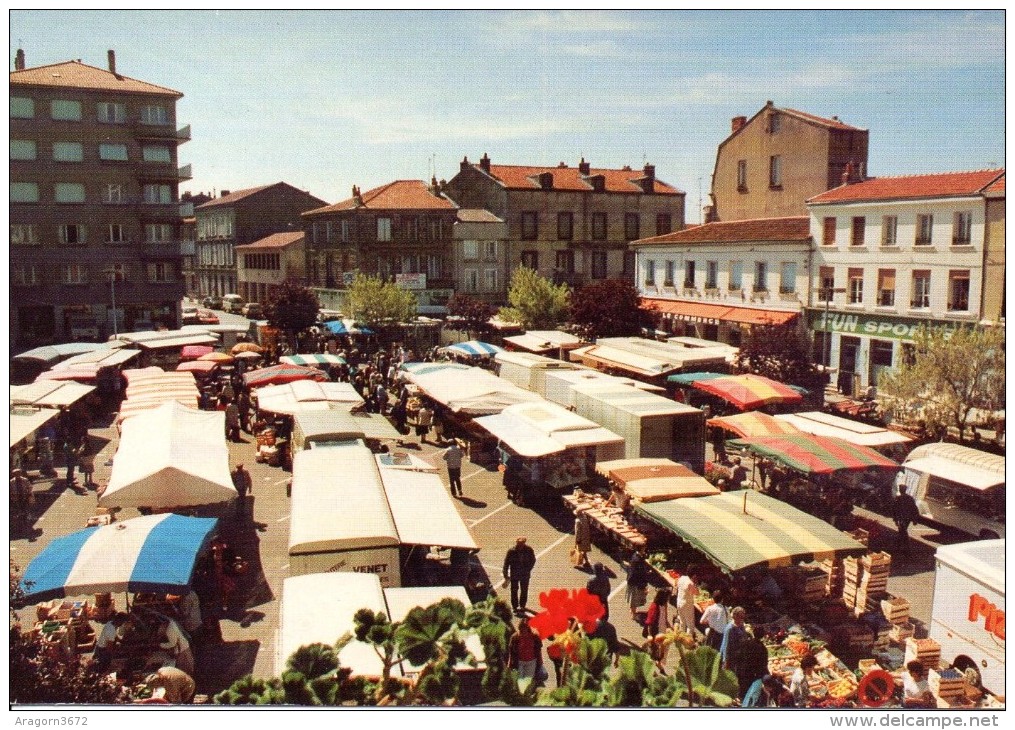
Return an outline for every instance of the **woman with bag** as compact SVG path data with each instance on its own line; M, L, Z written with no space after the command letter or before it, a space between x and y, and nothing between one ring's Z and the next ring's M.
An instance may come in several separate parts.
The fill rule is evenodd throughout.
M637 619L637 609L644 605L647 597L647 588L649 581L649 569L644 557L636 550L632 555L627 570L628 575L626 589L626 599L631 612L632 619Z
M658 637L669 628L669 621L668 612L670 596L670 589L662 588L657 591L648 609L643 630L643 637L647 638L646 649L655 661L658 668L663 672L667 650Z
M573 566L580 569L586 569L590 566L588 555L591 550L592 536L592 529L589 517L583 510L576 515L575 524L575 544L572 550L571 561Z
M517 670L519 689L524 691L530 682L535 681L540 684L548 679L548 673L543 665L542 648L542 643L539 637L530 627L528 618L521 618L518 627L518 631L511 636L508 643L508 668Z

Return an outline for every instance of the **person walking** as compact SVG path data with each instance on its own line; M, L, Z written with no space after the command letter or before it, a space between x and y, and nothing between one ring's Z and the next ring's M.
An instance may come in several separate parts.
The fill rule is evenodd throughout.
M768 674L768 651L762 640L765 634L761 627L755 625L753 637L749 635L740 645L736 672L738 679L740 699L743 700L751 686L758 680Z
M252 479L250 473L246 471L243 464L237 464L231 475L233 484L237 491L236 516L242 518L246 512L246 499L247 495L252 489Z
M427 443L427 437L433 423L433 411L426 404L419 409L416 421L416 435L420 437L420 444Z
M240 441L240 414L239 409L234 401L228 400L225 409L225 419L226 435L227 439L236 442Z
M698 593L697 576L693 572L681 575L676 584L676 622L682 630L694 638L696 634L695 625L695 604Z
M519 689L523 691L533 680L538 682L543 669L542 642L538 635L531 628L528 618L521 618L518 629L510 638L508 642L508 668L517 671Z
M536 557L534 551L527 543L527 537L519 536L514 547L510 548L506 553L503 565L503 576L505 580L510 582L511 600L512 609L517 613L526 611L527 605L528 590L531 574L536 562Z
M592 544L592 528L590 519L584 511L579 511L576 516L574 529L575 535L574 555L572 561L575 567L584 570L588 568L590 564L588 556L591 550Z
M649 568L640 552L634 551L627 568L626 601L630 609L632 619L637 619L637 610L646 603L647 595L647 589L649 582Z
M66 487L73 490L76 486L75 471L77 466L80 451L79 446L68 436L64 442L64 452L66 463Z
M587 591L592 595L598 597L604 608L605 612L603 618L609 620L609 598L611 591L611 587L609 577L604 563L595 563L593 566L593 575L588 581L586 587Z
M23 469L17 468L11 471L10 486L10 495L11 513L18 521L27 521L31 513L33 498L32 484Z
M720 653L724 668L737 673L738 660L740 647L749 636L745 625L746 611L743 607L737 606L732 611L730 615L732 620L725 628L720 649Z
M665 661L667 653L667 646L660 640L660 635L668 630L670 626L669 615L669 602L671 595L669 588L662 588L657 591L647 611L643 631L643 637L647 639L644 647L653 659L660 671L665 671Z
M95 454L91 453L87 448L84 448L79 459L79 466L84 479L83 485L86 489L90 489L96 486L93 480L94 470Z
M893 503L892 518L897 528L897 533L895 547L897 552L904 553L906 557L910 557L910 541L908 533L909 526L919 519L919 510L915 500L907 491L904 483L899 483L899 492Z
M461 478L461 469L463 457L463 453L460 447L457 439L454 439L442 455L442 459L446 462L451 491L453 496L464 497L463 492Z

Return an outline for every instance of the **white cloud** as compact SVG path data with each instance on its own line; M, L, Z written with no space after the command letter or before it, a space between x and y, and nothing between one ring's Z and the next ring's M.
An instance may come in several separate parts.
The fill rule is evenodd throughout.
M537 31L567 35L579 33L628 33L642 30L646 27L644 23L637 19L638 15L603 11L522 11L502 15L500 25L518 31Z

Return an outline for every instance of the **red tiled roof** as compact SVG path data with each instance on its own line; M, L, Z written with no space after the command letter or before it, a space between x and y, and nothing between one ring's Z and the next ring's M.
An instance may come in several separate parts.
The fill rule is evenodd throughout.
M195 210L202 210L213 207L233 204L249 196L282 183L274 183L276 184L266 185L245 189L234 191L215 199L211 200L196 207Z
M490 165L490 176L503 184L505 188L520 190L540 190L539 175L543 173L551 173L553 177L553 189L569 191L590 191L594 188L587 178L591 176L603 175L606 192L625 193L645 193L638 181L645 178L644 170L591 168L588 176L582 174L578 167L547 167L500 165ZM680 190L656 178L653 187L654 194L673 195L683 194ZM479 163L472 165L477 169L481 169Z
M895 177L873 178L857 183L843 185L811 198L806 202L817 204L848 202L967 196L979 194L1005 174L1003 169L985 170Z
M795 116L814 123L831 128L843 130L853 130L864 131L859 128L851 125L846 124L835 118L825 118L797 110L788 108L781 108L777 111Z
M504 221L489 211L484 209L459 209L457 216L458 220L464 222L489 223L503 223Z
M249 244L241 245L234 247L238 249L282 248L303 240L305 234L301 231L275 233Z
M713 243L720 242L809 240L810 236L810 220L806 215L796 217L766 218L721 222L713 222L686 228L682 230L632 242L633 245L671 243Z
M360 194L361 205L355 196L333 205L307 211L302 215L309 215L350 210L362 207L373 210L453 210L456 206L445 198L434 194L426 183L420 180L398 180Z
M1005 176L1003 173L1000 178L983 190L985 193L996 194L1005 194Z
M59 87L67 87L94 90L154 94L178 97L183 97L182 93L171 89L121 75L76 61L70 61L10 72L10 85L15 85Z

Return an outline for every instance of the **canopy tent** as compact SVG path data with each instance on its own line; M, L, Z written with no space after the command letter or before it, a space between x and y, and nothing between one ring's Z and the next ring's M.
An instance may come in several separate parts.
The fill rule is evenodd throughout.
M128 383L126 390L126 399L122 402L116 421L121 422L139 413L157 408L166 403L175 402L196 408L199 400L199 393L193 373L189 372L164 372L156 367L123 371Z
M715 495L635 505L638 512L692 545L723 570L730 573L754 567L776 567L790 565L797 561L818 560L862 555L868 551L865 546L821 520L767 495L749 489Z
M360 438L397 440L403 437L383 415L363 412L353 412L346 410L330 409L326 410L298 411L294 414L294 431L298 430L304 442L310 442L316 445L321 443L356 439Z
M328 330L333 334L340 335L353 335L358 334L369 335L374 334L374 331L365 325L357 324L353 319L339 319L322 323L322 326Z
M181 594L191 583L196 562L209 546L218 521L213 518L194 518L171 514L160 514L140 517L99 527L87 528L53 540L27 567L20 583L26 600L36 601L98 593L127 592L144 592Z
M200 361L211 362L219 364L226 364L233 363L235 359L234 356L223 352L213 351L199 356L196 360Z
M44 346L32 349L14 356L11 360L19 362L36 362L51 366L61 361L76 355L101 350L109 349L109 343L73 342L60 344Z
M216 362L196 360L178 363L175 371L203 374L207 374L211 373L219 368L220 364Z
M549 331L528 331L523 334L504 338L504 342L524 350L537 353L552 352L562 347L571 348L582 344L583 340L575 335L554 330Z
M225 440L225 413L220 411L198 411L170 401L147 412L136 415L124 423L108 486L97 502L104 507L134 507L171 508L207 505L230 501L237 496L229 470L229 455Z
M543 401L542 402L520 403L504 408L501 413L474 419L475 423L481 426L523 458L533 458L564 451L569 448L613 444L622 450L623 438L611 431L554 403Z
M539 396L510 383L481 368L471 366L468 370L457 372L451 377L441 371L424 373L416 372L412 376L417 386L427 395L457 413L468 415L487 415L501 412L505 407L518 403L543 401Z
M209 345L186 345L181 350L180 357L184 360L195 360L204 355L214 352L214 348Z
M141 352L139 349L124 347L127 343L114 342L110 341L106 348L75 355L58 364L55 369L60 371L78 368L97 370L101 368L121 366L140 356Z
M861 470L872 468L899 470L899 465L894 461L869 448L849 443L841 439L813 436L801 433L778 436L765 436L732 440L727 443L728 447L747 449L757 454L779 462L791 469L806 474L831 474L836 472Z
M779 421L792 426L801 432L817 436L835 437L857 445L875 448L911 442L911 438L905 435L888 429L817 411L790 414L780 414L774 417Z
M800 433L799 429L787 421L779 420L772 416L758 411L750 411L734 415L710 418L707 422L709 426L721 428L742 437L769 436Z
M59 411L52 408L45 408L40 410L15 408L9 414L9 428L10 448L14 448L19 443L29 437L49 421L57 417Z
M295 365L284 365L280 364L246 372L243 376L247 386L251 388L257 388L269 385L282 384L302 380L328 381L328 376L319 369Z
M73 382L40 381L31 384L18 386L10 386L10 405L24 405L57 408L70 406L94 391L96 387Z
M89 367L61 368L55 368L41 373L36 377L36 382L45 381L74 381L82 383L86 383L96 380L98 376L98 368L94 366Z
M679 385L692 385L696 382L710 380L722 377L728 377L729 373L703 372L693 372L691 373L677 373L667 377L667 381L675 383Z
M362 403L362 398L351 383L316 382L302 380L284 384L256 388L257 406L259 410L288 415L306 411L351 408Z
M340 365L345 364L345 360L337 355L326 353L310 353L308 354L301 354L284 356L279 359L280 363L294 365L304 366L327 365Z
M1006 484L1005 457L956 444L940 443L930 443L915 448L908 456L903 466L908 470L934 475L979 490L983 490Z
M578 358L586 364L611 370L621 370L643 376L652 377L660 376L678 370L682 367L682 363L677 363L657 357L652 357L600 345L592 345L578 348L572 351L572 358Z
M453 371L465 372L470 370L471 366L461 363L445 362L419 362L403 363L399 369L405 376L406 380L415 383L416 376L428 375L438 373L450 373Z
M240 355L242 353L251 353L259 355L263 353L264 349L255 343L247 341L249 342L240 342L236 344L231 348L230 353L236 356Z
M466 357L491 357L499 352L503 352L503 348L498 346L476 340L472 340L464 342L453 344L442 349L450 353Z
M157 349L182 348L188 345L216 345L220 339L218 335L206 330L182 330L169 330L121 333L110 338L110 340L119 340L123 342L133 344L143 349Z
M714 395L745 411L772 404L800 403L803 399L803 395L786 385L762 376L753 374L744 374L696 381L691 386Z
M399 541L402 545L436 546L478 551L479 547L459 513L439 475L435 473L377 466L398 535Z
M634 499L642 503L663 501L688 497L695 497L719 494L720 490L705 479L683 465L665 459L625 459L607 462L610 466L606 472L607 477L620 486ZM655 462L646 464L640 462Z

